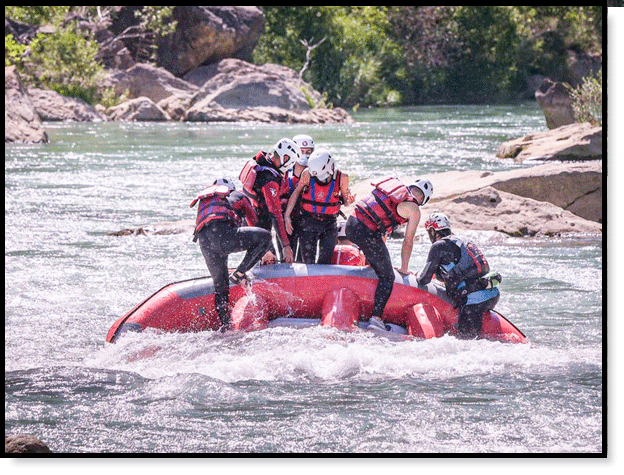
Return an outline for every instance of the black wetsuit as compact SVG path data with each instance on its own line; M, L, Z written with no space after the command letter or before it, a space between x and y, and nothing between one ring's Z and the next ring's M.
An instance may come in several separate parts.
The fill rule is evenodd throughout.
M280 200L280 191L282 179L282 173L274 167L272 163L268 160L265 152L259 152L254 160L257 165L256 170L256 176L253 186L253 193L249 194L248 190L244 191L254 203L255 210L258 217L258 222L257 226L269 231L273 228L276 234L278 249L275 249L275 254L280 260L283 255L282 249L286 246L290 245L289 238L285 228Z
M449 272L461 259L461 248L449 239L440 239L431 245L426 264L417 279L419 287L426 285L432 280L434 273L439 280L445 280L447 293L459 311L458 326L457 330L460 337L471 338L478 336L481 332L482 317L483 313L494 308L500 298L500 293L497 288L487 289L487 283L479 276L467 277L451 273L452 278L449 277Z
M271 233L265 229L253 226L239 226L231 220L218 220L210 222L202 227L196 235L207 266L213 279L215 290L215 306L222 323L222 330L227 330L230 321L229 294L228 255L235 252L247 251L236 271L244 273L252 268L262 257L271 246ZM255 223L257 219L249 201L242 193L234 191L227 198L233 209L240 217L244 217L247 222Z
M395 277L390 255L385 243L383 239L384 235L382 231L374 231L360 221L352 214L348 219L346 224L345 231L346 237L353 243L358 246L365 256L367 263L371 265L378 278L378 284L375 291L374 300L373 316L381 317L384 309L391 295L394 283Z
M330 217L323 219L319 219L313 215L302 213L299 219L297 233L299 237L299 247L301 254L302 262L309 264L317 263L320 264L330 264L334 248L337 242L338 230L335 217ZM317 250L317 243L319 250L318 260L316 257Z

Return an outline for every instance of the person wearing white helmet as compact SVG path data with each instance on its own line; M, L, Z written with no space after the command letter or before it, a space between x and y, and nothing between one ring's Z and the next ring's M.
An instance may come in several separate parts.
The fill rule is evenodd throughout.
M301 151L301 157L297 162L300 166L305 167L307 166L308 159L315 149L315 145L312 137L306 134L299 134L293 137L293 141L300 147Z
M302 259L304 263L310 263L329 264L337 241L337 219L342 204L351 204L354 200L349 188L349 182L348 175L336 168L332 154L327 149L317 149L311 155L308 162L308 168L303 171L300 181L289 199L285 213L285 221L288 233L294 231L291 215L296 204L300 200L301 215L298 232ZM318 259L316 255L317 251L317 244L319 248Z
M280 199L283 211L285 211L287 206L288 200L294 191L301 177L302 172L307 166L309 156L314 150L314 143L311 136L304 134L300 134L293 137L293 141L300 147L301 154L292 167L285 172L283 176L280 191ZM291 247L294 253L295 261L301 261L301 253L298 247L299 238L298 234L300 214L300 211L297 205L291 214L291 220L293 227L293 232L289 235Z
M376 330L385 330L383 319L383 312L392 292L395 276L389 252L383 238L401 225L407 224L401 251L401 266L398 270L403 276L409 273L409 262L413 247L413 242L417 227L420 221L420 208L430 200L433 192L433 186L429 180L420 179L408 185L393 177L387 177L372 183L374 187L371 193L358 202L346 225L346 236L363 251L367 261L373 268L378 278L378 283L375 290L373 311L369 321L369 328Z
M221 322L221 332L229 329L230 319L228 270L228 256L232 253L247 251L242 261L230 277L230 281L237 284L244 279L245 273L257 263L271 246L271 235L269 231L255 226L257 222L257 216L249 200L243 193L236 191L234 183L229 178L220 178L197 195L190 205L192 207L199 202L193 241L199 241L199 246L213 280L215 292L215 307Z
M447 294L459 311L457 334L459 338L475 338L481 334L482 317L485 312L493 309L501 296L497 285L502 281L500 274L491 272L488 263L480 249L471 241L455 235L451 231L450 219L443 213L434 211L425 222L425 227L432 245L429 252L425 266L417 278L418 286L424 286L430 283L434 275L445 284Z
M273 226L275 230L278 242L278 248L275 253L267 253L267 260L275 259L275 255L281 254L281 260L288 263L293 261L293 254L284 222L280 200L280 194L283 172L290 168L295 161L300 159L301 153L299 146L289 138L282 138L272 147L269 153L261 151L251 160L247 162L238 177L243 184L243 192L248 196L255 208L258 215L258 226L270 231Z

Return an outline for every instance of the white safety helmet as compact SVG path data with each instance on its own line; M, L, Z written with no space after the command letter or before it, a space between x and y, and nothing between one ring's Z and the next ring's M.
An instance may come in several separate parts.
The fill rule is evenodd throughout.
M428 232L431 228L437 231L445 229L450 229L451 226L449 218L443 213L438 211L435 211L429 216L425 223L425 228Z
M338 223L338 232L337 237L340 238L346 238L346 222L347 221L343 220Z
M425 228L428 234L429 238L432 243L435 242L436 236L436 232L443 230L448 230L450 233L450 221L448 217L442 212L436 211L431 214L428 218L425 223Z
M315 147L312 137L306 134L299 134L293 137L293 141L300 147L301 153L300 159L296 161L302 166L306 167L310 156L314 151ZM303 151L306 150L306 152Z
M300 159L301 155L301 151L298 145L293 140L286 138L282 138L274 145L271 151L274 166L282 170L287 170L293 165L295 161ZM281 166L275 160L275 155L279 156L281 160Z
M411 190L412 187L416 187L422 191L424 195L422 202L418 204L423 206L431 199L433 192L433 186L429 180L425 179L419 179L409 185L407 188Z
M329 151L325 149L318 149L311 154L308 161L308 169L312 177L316 177L320 181L324 182L333 176L334 172L334 160Z
M223 185L228 187L230 191L235 191L236 188L234 182L228 178L222 177L224 178L219 178L214 181L213 185Z

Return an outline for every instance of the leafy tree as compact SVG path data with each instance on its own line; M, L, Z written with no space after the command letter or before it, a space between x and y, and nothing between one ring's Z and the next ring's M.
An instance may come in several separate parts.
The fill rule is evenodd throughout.
M281 64L300 71L306 59L306 48L301 39L313 44L326 37L325 41L311 53L311 62L303 77L316 89L326 94L331 102L344 106L353 106L359 103L366 105L381 105L392 101L401 102L401 93L395 86L400 82L402 53L390 36L390 25L387 15L388 7L312 6L264 6L266 23L265 32L254 52L253 61L258 64L269 62Z

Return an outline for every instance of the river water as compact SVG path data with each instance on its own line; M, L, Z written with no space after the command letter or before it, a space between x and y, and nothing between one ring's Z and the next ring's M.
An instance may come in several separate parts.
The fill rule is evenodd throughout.
M154 123L46 124L50 138L48 145L5 145L5 434L28 433L41 438L57 453L249 453L600 454L603 450L603 330L602 239L597 237L513 238L494 232L469 232L504 278L498 309L529 337L531 344L517 345L483 341L461 341L449 336L425 341L393 342L362 330L349 334L326 328L274 328L247 334L196 333L192 334L129 334L113 345L104 342L107 331L117 318L167 283L207 274L199 248L186 234L113 237L106 233L144 224L195 218L188 205L194 194L218 176L236 178L245 161L283 136L309 132L318 144L332 149L338 164L355 182L385 174L414 176L453 170L504 170L522 166L494 158L499 143L545 127L543 115L533 102L509 106L426 107L359 111L353 125L299 125ZM410 264L415 273L423 267L429 244L420 228ZM400 238L387 241L395 264L400 262ZM154 346L163 348L151 357L136 357ZM239 262L241 254L231 257L230 266ZM424 216L435 209L424 207Z

